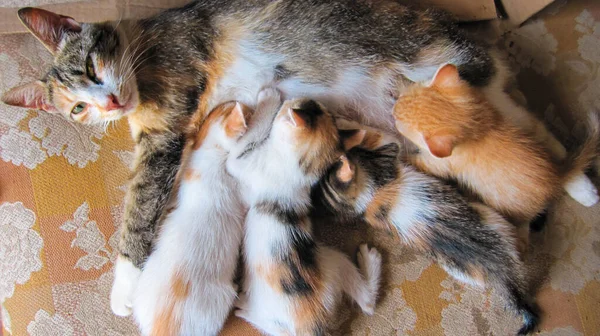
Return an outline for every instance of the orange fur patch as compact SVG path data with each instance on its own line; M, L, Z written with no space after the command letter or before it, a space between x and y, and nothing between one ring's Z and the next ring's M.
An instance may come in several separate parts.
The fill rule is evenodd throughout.
M183 179L187 181L195 181L200 180L201 176L200 172L196 170L189 168L187 169L185 169L185 171Z
M515 221L527 222L544 209L560 188L560 180L558 170L543 146L504 119L500 113L487 102L483 94L476 89L461 81L457 83L445 77L443 85L427 87L415 85L406 92L398 101L394 109L394 114L400 132L423 150L411 159L418 168L430 174L445 178L453 178L480 196L484 202ZM425 139L436 139L451 139L454 146L450 156L442 159L433 157L428 151ZM434 154L441 156L451 153L445 140L435 145Z
M188 281L182 278L179 272L176 272L173 277L169 291L166 295L167 304L164 306L162 311L158 312L155 318L153 327L150 335L154 336L175 335L179 334L181 323L175 310L189 295L189 289L190 285Z

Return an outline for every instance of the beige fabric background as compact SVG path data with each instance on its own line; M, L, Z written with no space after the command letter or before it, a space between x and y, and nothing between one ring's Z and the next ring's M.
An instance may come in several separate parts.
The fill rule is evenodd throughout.
M0 310L6 333L16 335L137 335L132 320L113 316L108 302L117 237L116 230L122 216L121 205L133 150L125 121L106 131L97 128L75 125L53 115L0 106ZM356 307L346 304L331 322L332 335L511 335L518 328L519 321L505 312L497 297L492 293L463 286L425 258L401 246L392 236L369 229L360 223L352 224L324 220L317 228L324 240L353 254L359 242L366 241L379 247L384 253L385 281L375 317L362 316ZM586 111L600 111L600 2L593 0L560 0L524 26L504 36L500 43L506 46L517 71L519 82L532 110L544 118L566 144L578 143L581 127L577 122ZM541 336L600 335L600 205L587 210L566 196L551 209L547 229L533 237L528 261L535 281L540 285L538 300L544 312ZM0 93L17 84L33 80L42 72L51 56L30 34L0 35ZM232 320L224 331L226 335L253 335L249 326L238 320Z

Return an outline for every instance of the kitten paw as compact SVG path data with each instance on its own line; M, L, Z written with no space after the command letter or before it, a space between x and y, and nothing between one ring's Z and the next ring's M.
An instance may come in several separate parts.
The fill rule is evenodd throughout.
M381 273L382 257L376 248L369 248L367 244L361 244L357 256L359 267L366 279L370 293L368 298L368 302L365 302L361 307L364 313L371 315L374 313L376 300L379 287Z
M565 184L564 188L571 197L578 202L586 207L590 207L596 204L600 199L596 186L593 183L582 171L580 174L576 176Z
M281 98L278 90L272 87L265 87L259 91L257 99L259 103L267 100L276 99L279 101Z
M133 294L140 275L141 275L141 271L136 267L127 259L119 255L115 267L114 280L110 296L110 303L111 309L116 316L128 316L132 314L133 300Z

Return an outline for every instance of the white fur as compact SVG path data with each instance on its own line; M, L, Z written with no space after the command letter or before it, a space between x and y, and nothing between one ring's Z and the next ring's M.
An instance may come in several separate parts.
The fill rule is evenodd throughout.
M136 267L127 259L121 256L119 256L116 262L114 272L114 280L111 292L110 299L111 308L114 314L118 316L128 316L132 314L133 300L133 294L139 278L141 274L141 270Z
M571 197L578 202L586 207L590 207L598 203L599 199L597 188L595 186L587 176L583 173L575 176L565 183L564 188Z
M162 225L155 248L148 260L138 283L133 306L134 315L143 333L147 335L151 332L158 314L172 303L173 296L170 290L175 276L181 277L189 283L189 295L181 302L176 302L174 312L181 320L179 335L217 335L224 323L233 305L237 293L233 283L242 235L242 223L245 210L240 198L235 181L225 172L224 165L230 140L226 137L221 125L217 122L212 127L201 148L192 154L188 166L181 169L194 169L201 177L197 180L183 180L179 190L177 208L170 214Z
M273 251L275 247L285 253L292 244L289 229L274 216L262 213L251 207L246 219L246 234L244 242L244 252L246 263L246 273L244 286L245 296L238 301L236 315L247 320L263 332L270 335L295 335L299 327L295 319L296 303L295 296L282 293L270 286L258 272L278 266L281 262ZM237 155L247 147L248 140L241 140L237 149L233 150L227 163L228 170L243 183L243 193L247 202L251 205L262 200L275 200L295 208L307 208L310 204L310 188L318 177L304 175L299 166L299 159L288 138L291 132L290 126L278 116L273 126L269 137L264 145L243 158L239 159ZM327 247L319 246L316 250L316 262L324 289L317 298L328 313L332 312L341 298L342 292L349 294L361 307L367 313L373 313L378 288L381 269L381 257L375 249L361 248L359 259L363 274L359 272L355 265L343 254ZM274 109L281 105L281 98L275 90L268 89L262 91L259 97L258 107ZM273 114L273 110L267 112L258 110L256 114L264 123L269 123ZM311 235L310 223L306 234Z

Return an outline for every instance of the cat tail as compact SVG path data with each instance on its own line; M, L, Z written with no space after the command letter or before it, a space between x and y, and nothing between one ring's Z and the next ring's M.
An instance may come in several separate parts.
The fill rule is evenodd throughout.
M522 277L520 276L521 272L504 272L501 274L495 274L496 279L492 281L492 285L500 295L505 298L509 305L518 315L522 317L523 323L516 335L527 335L532 333L539 323L540 319L539 314L539 308L534 302L532 298L528 293Z
M587 138L583 145L576 151L568 155L566 161L565 159L566 164L561 174L563 181L563 185L565 185L577 177L589 167L597 156L597 149L600 132L600 122L598 116L594 111L588 115L588 123Z

